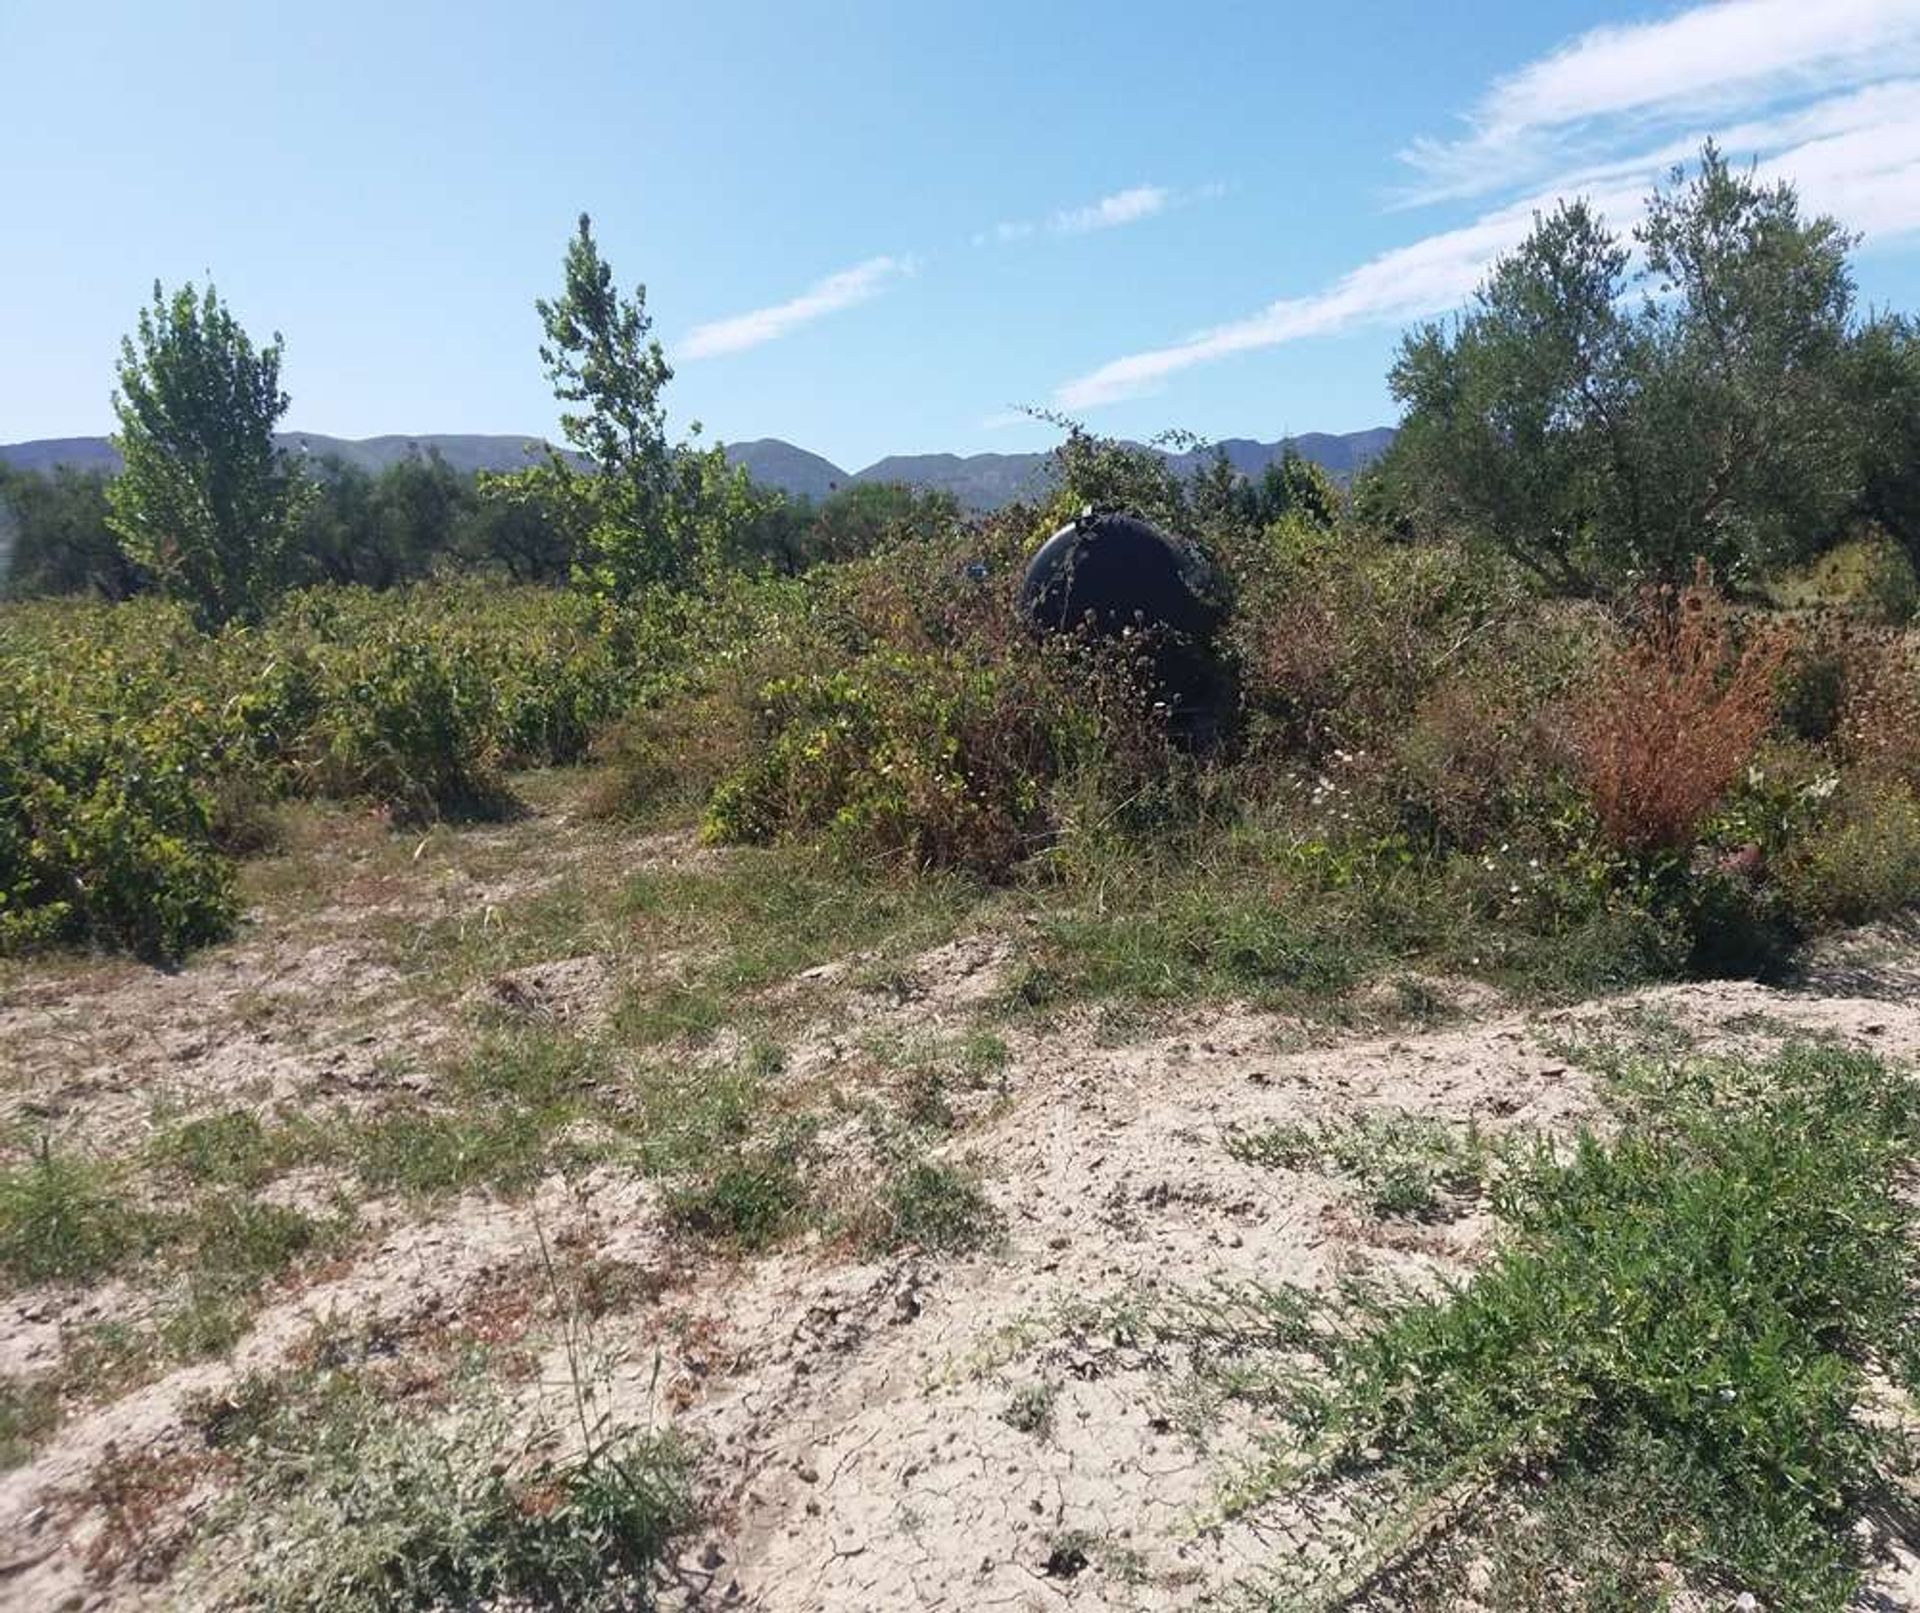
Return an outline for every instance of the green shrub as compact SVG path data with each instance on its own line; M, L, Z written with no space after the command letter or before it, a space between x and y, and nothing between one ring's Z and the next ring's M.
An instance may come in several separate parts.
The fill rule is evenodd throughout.
M1285 1289L1262 1297L1261 1313L1291 1366L1278 1374L1237 1362L1243 1382L1275 1386L1299 1443L1239 1493L1242 1507L1279 1495L1337 1536L1275 1566L1274 1605L1338 1606L1386 1563L1420 1556L1437 1579L1420 1604L1453 1605L1462 1588L1444 1575L1485 1573L1506 1507L1471 1504L1495 1485L1514 1509L1606 1540L1599 1561L1676 1563L1705 1601L1749 1590L1767 1606L1839 1610L1857 1587L1862 1557L1853 1522L1884 1499L1901 1458L1896 1438L1863 1413L1869 1371L1913 1372L1914 1211L1901 1186L1920 1135L1920 1111L1911 1079L1855 1052L1795 1049L1761 1066L1707 1063L1650 1070L1630 1127L1611 1145L1589 1137L1564 1161L1543 1148L1495 1193L1512 1236L1465 1288L1374 1311L1370 1329ZM1319 1508L1287 1487L1289 1474L1311 1486L1342 1481L1361 1509ZM1592 1599L1549 1567L1550 1606L1645 1605ZM1301 1386L1294 1367L1305 1347L1327 1367L1323 1382Z
M763 689L763 744L716 788L708 809L705 830L715 841L767 842L819 833L853 851L923 868L954 867L1002 877L1034 848L1044 833L1046 787L1058 767L1056 742L1036 688L1015 669L968 664L953 656L875 655L837 672L786 678Z
M1893 914L1920 901L1920 799L1904 783L1863 780L1850 784L1834 801L1834 811L1788 851L1781 874L1785 903L1806 927L1813 930L1866 922Z

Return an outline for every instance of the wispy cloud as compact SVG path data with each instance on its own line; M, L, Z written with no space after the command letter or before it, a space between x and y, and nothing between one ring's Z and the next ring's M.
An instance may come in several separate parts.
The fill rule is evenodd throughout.
M1150 218L1166 210L1173 199L1172 193L1162 186L1142 185L1106 196L1091 204L1059 211L1052 218L1051 227L1056 233L1070 235L1117 227Z
M1420 142L1405 155L1427 176L1422 200L1503 190L1510 198L1461 227L1431 233L1361 264L1319 291L1280 299L1252 314L1105 363L1055 389L1056 406L1082 411L1152 392L1183 371L1241 354L1371 324L1406 322L1459 307L1483 279L1493 260L1523 240L1535 216L1565 197L1584 196L1620 231L1638 223L1649 186L1712 134L1736 160L1754 160L1762 180L1791 179L1808 210L1828 212L1873 240L1920 230L1920 0L1719 0L1654 24L1594 31L1496 83L1479 101L1465 140Z
M1467 116L1468 133L1454 138L1416 140L1400 154L1422 177L1404 199L1422 201L1475 195L1539 176L1630 126L1641 140L1652 127L1885 81L1920 70L1920 0L1719 0L1655 22L1597 28L1494 83Z
M810 322L874 298L891 283L916 271L917 261L909 256L878 256L822 279L797 296L785 302L700 325L691 330L674 351L677 358L696 360L740 352L773 341Z
M1184 192L1153 184L1141 184L1103 197L1091 203L1058 209L1041 224L1030 220L1002 221L972 237L975 245L1004 244L1030 237L1043 230L1056 236L1074 236L1137 223L1190 203L1216 199L1226 193L1226 186L1215 181Z

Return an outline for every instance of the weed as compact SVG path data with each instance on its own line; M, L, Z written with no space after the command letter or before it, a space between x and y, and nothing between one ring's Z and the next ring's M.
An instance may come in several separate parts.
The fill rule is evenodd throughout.
M797 1166L798 1147L789 1142L738 1149L693 1179L669 1185L667 1207L675 1222L699 1234L755 1251L772 1243L788 1228L804 1205L806 1197Z
M890 1250L912 1246L931 1252L964 1253L989 1245L1003 1234L1004 1220L969 1173L945 1163L921 1160L897 1168L880 1193L870 1214L866 1240L873 1249Z
M651 1606L651 1577L673 1534L691 1515L685 1455L669 1436L605 1429L583 1452L528 1463L512 1460L511 1451L552 1442L554 1429L536 1429L533 1439L514 1442L511 1409L474 1374L462 1383L451 1411L441 1417L395 1416L369 1378L333 1372L311 1384L246 1384L208 1429L212 1437L243 1454L244 1496L222 1521L237 1551L249 1600L264 1607L350 1610L489 1605L606 1610ZM199 1571L218 1584L218 1562L209 1551Z
M1418 1115L1400 1114L1362 1114L1343 1121L1275 1125L1259 1130L1232 1130L1226 1136L1227 1151L1243 1162L1282 1169L1327 1168L1355 1181L1374 1215L1435 1219L1482 1189L1491 1163L1491 1147L1473 1126L1464 1131Z
M1573 1539L1586 1530L1623 1564L1677 1561L1697 1585L1754 1592L1771 1606L1840 1608L1857 1584L1860 1549L1849 1525L1885 1486L1895 1438L1860 1413L1869 1362L1905 1376L1913 1369L1914 1211L1899 1186L1920 1136L1920 1097L1908 1079L1863 1054L1798 1048L1760 1065L1715 1060L1674 1067L1642 1088L1635 1121L1611 1146L1587 1138L1565 1163L1543 1156L1513 1174L1498 1196L1513 1239L1464 1290L1400 1307L1371 1308L1372 1326L1315 1324L1311 1298L1292 1301L1328 1366L1323 1383L1267 1377L1296 1439L1236 1490L1235 1506L1255 1506L1281 1490L1337 1491L1346 1520L1308 1584L1278 1565L1264 1589L1277 1606L1334 1606L1460 1536L1470 1557L1514 1539L1496 1526L1501 1495ZM1512 1582L1551 1580L1556 1605L1580 1592L1561 1569L1526 1552L1494 1567Z
M134 1250L142 1239L138 1212L117 1193L111 1171L73 1156L57 1153L44 1141L31 1163L0 1172L0 1266L17 1282L86 1279L108 1270Z
M1017 1430L1043 1440L1049 1437L1053 1428L1058 1388L1043 1382L1035 1382L1016 1391L1000 1414L1002 1421Z

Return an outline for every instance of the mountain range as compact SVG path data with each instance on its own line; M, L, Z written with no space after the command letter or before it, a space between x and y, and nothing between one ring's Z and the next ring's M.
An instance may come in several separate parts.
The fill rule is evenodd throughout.
M854 473L779 438L765 438L727 445L726 454L759 484L818 502L841 488L870 483L899 483L951 493L966 510L986 511L1044 490L1048 453L888 456ZM393 435L354 440L303 432L283 434L277 440L290 451L320 462L331 458L375 474L413 452L436 451L455 471L510 470L530 464L543 448L535 437L466 434ZM1168 457L1182 472L1192 472L1222 451L1237 471L1256 478L1290 446L1343 482L1387 448L1395 434L1394 428L1382 427L1344 434L1310 433L1273 442L1236 438ZM0 446L0 462L14 469L46 472L65 465L85 472L114 473L120 458L105 437L42 439Z

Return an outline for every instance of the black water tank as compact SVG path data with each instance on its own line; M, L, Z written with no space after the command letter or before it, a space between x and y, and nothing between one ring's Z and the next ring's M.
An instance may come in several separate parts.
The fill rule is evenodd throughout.
M1027 565L1020 593L1021 611L1035 628L1048 633L1089 629L1111 638L1133 629L1144 634L1159 695L1167 703L1174 734L1190 743L1203 746L1217 739L1230 702L1228 684L1213 640L1225 616L1218 579L1203 555L1135 515L1089 510L1051 535Z

